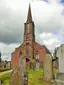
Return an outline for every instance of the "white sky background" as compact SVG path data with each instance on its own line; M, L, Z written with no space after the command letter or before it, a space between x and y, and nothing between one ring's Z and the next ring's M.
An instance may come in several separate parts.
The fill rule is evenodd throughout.
M24 28L24 24L26 21L28 9L29 3L30 1L31 7L33 20L35 24L35 29L36 41L41 44L43 45L44 43L52 53L55 48L56 47L63 43L64 43L64 14L63 16L64 12L64 5L63 5L59 2L62 0L48 0L48 3L43 0L30 0L32 1L28 0L0 0L0 50L2 53L2 58L3 60L7 59L5 60L10 60L11 56L11 54L17 46L18 47L23 41L23 36Z

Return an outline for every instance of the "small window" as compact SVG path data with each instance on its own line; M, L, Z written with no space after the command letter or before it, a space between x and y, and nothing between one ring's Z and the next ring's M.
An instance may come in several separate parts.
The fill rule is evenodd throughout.
M39 51L36 51L36 59L39 59Z

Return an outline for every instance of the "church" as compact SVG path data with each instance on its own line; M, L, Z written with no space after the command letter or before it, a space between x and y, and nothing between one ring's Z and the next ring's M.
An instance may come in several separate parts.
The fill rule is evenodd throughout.
M24 22L24 38L23 42L20 46L15 49L15 50L11 55L11 62L12 68L14 68L18 65L19 61L19 59L20 55L24 57L26 59L26 63L30 63L32 59L35 59L39 61L39 62L43 61L44 58L46 54L52 54L50 52L45 45L41 45L35 41L35 27L34 23L32 19L31 8L29 4L28 14L27 19L25 24Z

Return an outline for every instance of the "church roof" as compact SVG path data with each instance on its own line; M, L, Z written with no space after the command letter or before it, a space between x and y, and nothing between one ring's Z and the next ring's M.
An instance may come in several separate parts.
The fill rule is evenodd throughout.
M38 44L42 49L44 46L47 53L51 54L51 53L48 48L44 45L40 45L40 44L36 42L34 43Z
M33 22L32 21L32 19L31 8L29 3L28 15L27 18L27 23Z

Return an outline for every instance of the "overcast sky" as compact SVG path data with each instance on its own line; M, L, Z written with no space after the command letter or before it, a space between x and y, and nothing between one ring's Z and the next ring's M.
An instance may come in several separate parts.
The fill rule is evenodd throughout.
M64 3L63 5L64 0L0 0L0 50L2 53L2 59L5 60L10 60L11 58L11 54L17 46L18 47L23 41L24 25L25 21L26 23L28 9L29 3L30 1L32 13L32 17L35 24L35 29L36 41L41 44L45 44L52 53L55 48L56 47L63 43L64 43Z

